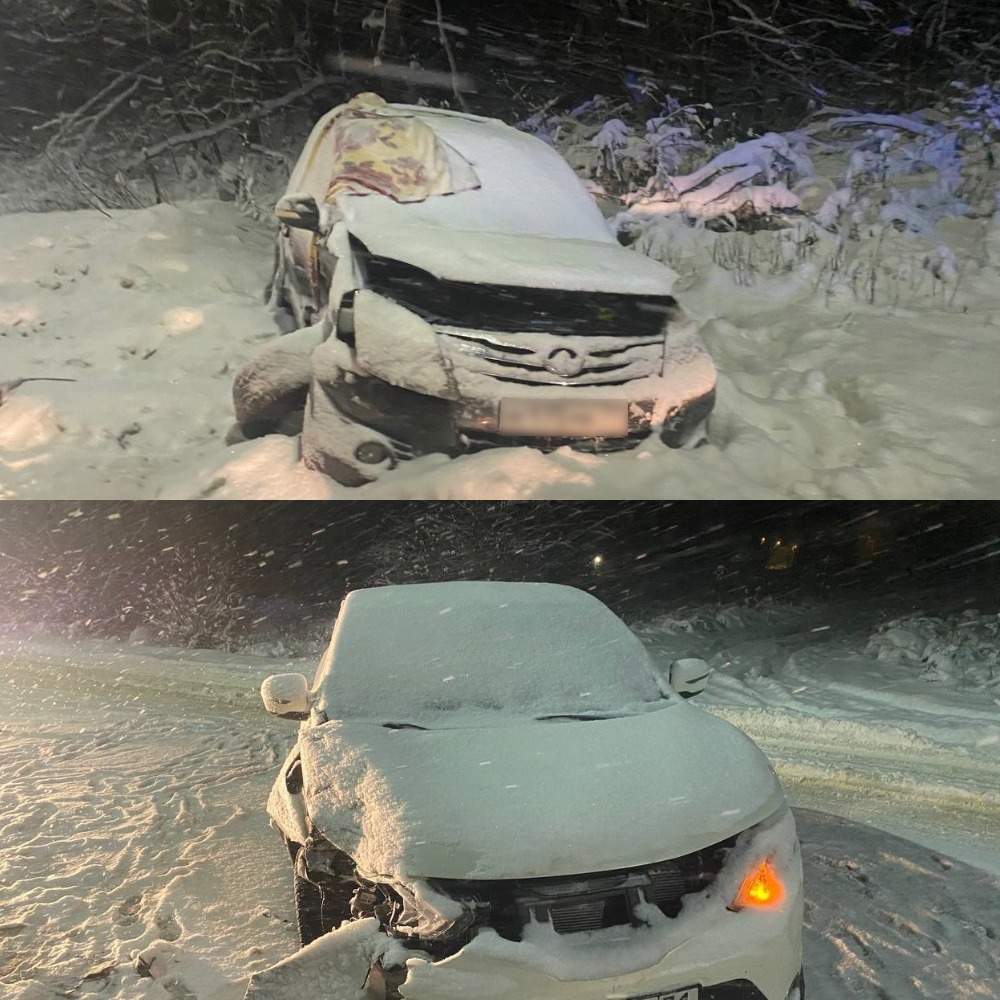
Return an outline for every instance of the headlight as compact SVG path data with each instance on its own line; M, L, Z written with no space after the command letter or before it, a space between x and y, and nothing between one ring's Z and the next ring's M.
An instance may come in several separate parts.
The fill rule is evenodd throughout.
M779 907L786 897L785 886L769 859L754 865L744 879L737 894L727 908L731 911L738 912L744 909L773 909Z

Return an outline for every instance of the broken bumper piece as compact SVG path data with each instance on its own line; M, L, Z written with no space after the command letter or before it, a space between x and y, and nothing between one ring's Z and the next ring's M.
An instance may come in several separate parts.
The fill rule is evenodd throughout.
M454 955L440 961L384 936L374 918L349 922L272 967L251 977L245 1000L453 1000L457 997L487 997L493 1000L594 1000L648 998L695 986L698 1000L801 1000L801 952L783 920L763 916L744 938L747 921L732 913L729 927L712 936L697 935L682 940L665 955L654 928L614 928L578 937L580 948L566 948L566 938L552 933L551 946L505 941L488 929ZM612 967L623 957L632 968ZM634 968L643 960L652 960L648 968ZM801 896L793 904L801 908Z
M325 935L278 963L250 977L245 1000L355 1000L363 996L372 966L381 961L386 952L398 947L381 932L376 918L347 922L337 930Z

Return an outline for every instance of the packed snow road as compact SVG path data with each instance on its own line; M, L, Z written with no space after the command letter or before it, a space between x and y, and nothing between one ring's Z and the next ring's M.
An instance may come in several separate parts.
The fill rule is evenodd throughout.
M289 667L284 661L216 653L127 648L106 644L6 640L0 644L2 783L0 787L0 878L5 902L0 920L0 996L14 1000L99 996L113 1000L240 1000L249 976L295 950L289 863L262 809L273 777L295 728L265 716L255 693L264 675ZM803 662L830 639L803 629L800 612L738 616L721 626L703 617L655 624L641 632L655 647L716 648L717 682L706 693L706 707L745 727L772 757L797 809L806 880L806 965L809 995L820 999L865 998L1000 997L1000 879L965 864L968 859L999 872L996 829L1000 829L1000 776L987 711L994 689L975 690L968 708L984 717L958 742L947 744L922 733L916 711L894 727L887 722L885 705L864 690L885 691L887 664L866 654L854 636L840 650L868 660L869 673L840 719L826 703L822 670L789 710L778 697L801 686L789 661ZM783 635L783 652L768 671L752 670L775 635ZM921 703L933 715L933 689Z

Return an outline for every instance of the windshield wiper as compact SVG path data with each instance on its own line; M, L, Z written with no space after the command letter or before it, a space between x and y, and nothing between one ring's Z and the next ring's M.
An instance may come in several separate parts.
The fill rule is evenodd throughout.
M387 722L382 724L383 727L391 730L399 730L408 729L426 731L426 727L410 723L398 722Z
M565 713L556 713L553 714L534 717L536 721L553 721L557 720L586 721L604 720L622 717L618 713L595 713L587 714Z

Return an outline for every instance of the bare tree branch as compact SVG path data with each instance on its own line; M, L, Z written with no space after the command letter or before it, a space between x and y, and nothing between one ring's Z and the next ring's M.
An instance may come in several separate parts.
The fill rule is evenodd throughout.
M124 170L133 169L144 162L172 149L216 136L236 126L265 117L274 111L292 104L300 98L331 82L327 76L318 76L281 97L260 103L257 107L244 114L233 116L210 127L169 138L144 149L140 155L133 157L124 164Z

